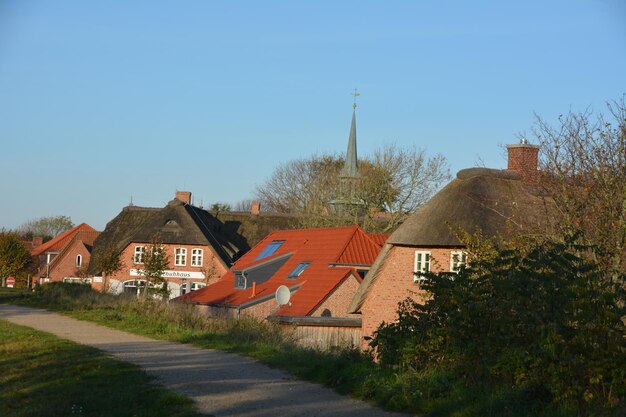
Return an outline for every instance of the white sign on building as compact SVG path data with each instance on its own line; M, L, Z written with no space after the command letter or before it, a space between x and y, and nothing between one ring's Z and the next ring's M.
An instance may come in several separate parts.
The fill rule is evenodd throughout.
M170 278L191 279L204 279L205 275L199 271L182 271L164 270L162 276L165 278ZM130 269L130 276L139 277L143 276L143 270L134 269Z

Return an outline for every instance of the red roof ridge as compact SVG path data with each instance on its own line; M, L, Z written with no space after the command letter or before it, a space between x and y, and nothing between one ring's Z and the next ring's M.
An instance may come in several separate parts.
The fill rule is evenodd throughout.
M352 234L348 237L346 241L338 255L334 260L336 262L339 260L344 253L354 237L360 228L358 225L352 225L354 226L349 226L354 229L353 230Z
M55 237L49 241L33 249L30 256L35 256L39 255L44 252L58 243L62 241L74 233L81 231L97 231L86 223L82 223L66 231Z

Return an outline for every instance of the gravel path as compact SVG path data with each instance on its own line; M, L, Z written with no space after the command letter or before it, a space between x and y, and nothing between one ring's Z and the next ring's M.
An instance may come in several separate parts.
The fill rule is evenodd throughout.
M156 376L159 383L168 389L192 398L201 413L216 416L380 416L400 416L400 414L386 412L360 401L342 396L329 389L316 384L300 381L283 371L270 368L250 358L217 350L202 349L180 343L160 341L112 329L88 322L78 320L46 311L5 304L0 304L0 318L16 324L27 326L82 344L97 348L118 359L139 365L150 374Z

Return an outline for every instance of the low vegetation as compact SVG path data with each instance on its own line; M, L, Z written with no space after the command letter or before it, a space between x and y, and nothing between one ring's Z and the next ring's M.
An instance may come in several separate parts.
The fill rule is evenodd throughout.
M0 387L0 415L7 417L86 416L116 417L121 416L164 416L185 417L200 416L194 409L192 401L186 397L173 393L153 384L151 378L136 366L111 359L95 349L83 346L37 331L0 320ZM1 297L7 296L8 291L3 291Z
M590 248L577 245L572 240L564 242L547 241L526 245L524 249L492 250L490 255L472 261L472 266L455 273L428 274L423 285L433 296L422 304L408 301L400 305L398 322L382 325L370 344L378 351L378 362L357 350L339 349L323 352L298 347L290 332L270 323L248 319L230 321L203 317L192 306L103 295L79 285L47 285L31 295L11 301L46 308L121 329L153 337L246 354L272 366L280 367L299 377L324 384L344 393L368 400L389 409L435 416L486 416L519 417L620 416L626 408L626 341L624 337L624 277L607 276L590 257Z

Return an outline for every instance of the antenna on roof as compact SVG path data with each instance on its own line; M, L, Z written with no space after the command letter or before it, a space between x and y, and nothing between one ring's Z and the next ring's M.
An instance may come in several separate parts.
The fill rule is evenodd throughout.
M522 136L520 140L520 144L528 144L528 140L524 137Z
M131 193L130 197L130 201L129 206L134 206L133 201L133 197Z

